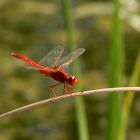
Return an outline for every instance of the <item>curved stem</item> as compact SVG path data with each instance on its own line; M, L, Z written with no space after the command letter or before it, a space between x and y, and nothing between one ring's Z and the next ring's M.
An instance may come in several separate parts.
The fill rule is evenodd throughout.
M125 92L127 91L140 92L140 87L120 87L116 88L108 88L100 89L92 90L84 91L76 92L71 94L65 95L60 96L47 99L36 102L20 107L16 109L14 109L8 112L1 114L0 117L1 118L8 116L10 116L16 113L28 110L33 108L36 107L47 104L58 101L69 98L79 96L85 96L95 94L105 93L118 92Z

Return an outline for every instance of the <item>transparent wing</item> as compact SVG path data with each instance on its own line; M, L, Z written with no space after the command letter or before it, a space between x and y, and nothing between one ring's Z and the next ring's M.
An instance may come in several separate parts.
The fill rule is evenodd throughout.
M40 70L40 69L32 66L28 66L24 68L27 68L25 69L36 70Z
M62 67L63 68L67 67L70 63L82 54L85 50L84 48L80 48L75 51L64 57L59 60L59 62L58 67L61 68Z
M58 62L64 50L64 47L60 46L58 46L51 51L43 58L39 61L39 65L40 64L44 66L52 67L56 67L58 64Z

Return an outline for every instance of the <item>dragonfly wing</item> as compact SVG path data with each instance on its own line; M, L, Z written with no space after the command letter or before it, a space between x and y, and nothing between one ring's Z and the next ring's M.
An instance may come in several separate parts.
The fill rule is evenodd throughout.
M44 66L52 67L56 67L58 64L58 62L64 50L64 47L60 46L58 46L55 48L47 54L44 58L39 61L39 65L40 64Z
M40 70L40 69L32 66L28 66L24 68L27 68L25 69L36 70Z
M84 48L80 48L75 51L66 56L59 60L59 62L58 67L63 68L67 67L70 63L82 54L85 50Z

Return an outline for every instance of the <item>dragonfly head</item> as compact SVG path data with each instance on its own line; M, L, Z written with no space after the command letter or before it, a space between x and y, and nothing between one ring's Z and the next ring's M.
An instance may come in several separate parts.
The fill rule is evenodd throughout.
M75 76L70 76L68 79L68 84L72 85L72 86L76 84L77 82L77 80Z

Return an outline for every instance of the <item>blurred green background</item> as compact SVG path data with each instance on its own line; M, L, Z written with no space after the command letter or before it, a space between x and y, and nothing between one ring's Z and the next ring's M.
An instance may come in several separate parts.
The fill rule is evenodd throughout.
M79 77L80 90L87 90L115 86L128 86L135 66L140 46L140 1L136 0L115 1L107 0L88 0L66 1L70 4L63 2L66 0L19 0L9 0L11 1L0 0L0 112L2 113L33 102L45 99L50 97L50 92L48 86L55 82L49 78L42 75L36 71L25 70L26 64L14 58L9 54L12 52L16 52L38 61L49 51L58 45L67 46L66 53L68 53L74 48L70 48L73 44L78 47L83 47L86 49L85 53L78 58L80 62L78 66L81 72L73 72L76 70L67 69L71 74ZM70 99L58 102L16 114L10 117L0 119L0 140L68 140L77 139L82 140L79 135L83 135L79 132L78 121L76 116L75 99ZM109 118L110 99L108 99L108 94L96 95L84 97L83 102L85 108L83 111L86 117L86 139L97 140L111 139L115 140L115 135L110 131L114 130L108 124L110 123ZM140 96L137 94L132 106L127 127L126 140L139 140L140 136ZM122 78L120 84L114 84L110 79L114 75L111 69L114 65L114 73L119 73L119 66L123 76L115 76ZM63 95L61 87L57 89L57 95ZM70 43L68 40L70 35L75 43ZM140 85L137 79L135 86ZM114 139L109 136L111 133L114 137ZM69 17L67 11L70 12L71 17ZM118 53L118 59L114 56ZM114 49L120 47L119 51ZM136 63L140 65L140 60ZM115 10L116 8L116 14L113 14Z

